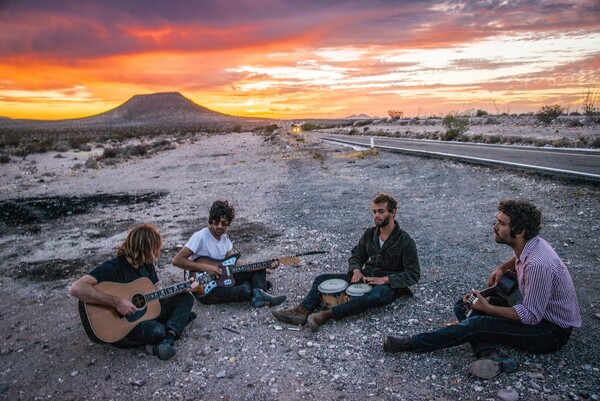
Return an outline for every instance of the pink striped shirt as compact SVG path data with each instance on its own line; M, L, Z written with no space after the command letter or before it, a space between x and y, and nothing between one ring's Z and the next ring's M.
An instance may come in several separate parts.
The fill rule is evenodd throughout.
M527 242L520 256L516 258L516 269L521 297L518 303L513 306L517 313L521 322L525 324L534 325L539 323L544 319L564 328L571 327L580 328L582 323L576 292L570 275L566 266L548 242L539 237L535 237Z

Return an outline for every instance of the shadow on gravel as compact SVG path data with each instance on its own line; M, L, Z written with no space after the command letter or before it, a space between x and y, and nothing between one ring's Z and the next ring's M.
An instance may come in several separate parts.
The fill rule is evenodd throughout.
M55 196L51 197L23 198L12 199L0 202L0 223L4 224L9 227L15 227L26 225L45 223L55 219L88 213L93 209L100 207L137 204L141 203L150 204L159 200L167 194L166 192L149 192L151 193L133 194L97 194L88 196L76 197Z

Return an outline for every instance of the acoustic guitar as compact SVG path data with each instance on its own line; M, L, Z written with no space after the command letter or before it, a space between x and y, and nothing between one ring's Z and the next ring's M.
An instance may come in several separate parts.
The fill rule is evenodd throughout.
M129 300L137 307L137 311L129 316L122 316L112 307L79 301L79 314L86 333L91 340L97 343L113 343L122 339L139 323L157 318L161 312L160 299L166 298L191 288L197 290L197 284L191 280L177 284L158 290L150 279L143 277L129 283L99 282L93 287L104 293Z
M264 261L238 266L236 264L241 254L235 254L223 259L215 259L203 256L198 257L193 261L196 261L221 267L222 273L219 277L203 272L194 272L184 271L184 278L188 279L193 276L198 286L196 293L199 297L205 296L214 289L218 287L230 287L235 285L235 280L233 276L235 273L256 271L266 269L274 263L286 265L292 265L301 263L299 257L288 257L276 258Z
M489 297L493 295L498 297L504 299L508 298L513 292L517 290L518 286L517 278L515 272L508 270L510 271L505 272L499 282L495 285L482 290L480 293L483 297ZM471 305L477 302L479 300L475 294L471 294L465 303ZM472 313L472 309L468 309L465 316L469 317Z

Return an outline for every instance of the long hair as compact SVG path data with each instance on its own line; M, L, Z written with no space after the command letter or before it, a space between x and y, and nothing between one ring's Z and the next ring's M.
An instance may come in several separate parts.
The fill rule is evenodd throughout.
M214 222L218 222L222 219L225 218L229 224L232 222L235 216L235 207L227 201L216 200L212 205L210 209L208 223L213 224Z
M524 233L524 239L527 241L537 236L541 228L542 213L534 204L527 200L501 200L498 206L498 210L510 217L510 235L514 238L518 234L522 232Z
M141 265L147 263L152 263L158 259L162 246L162 239L160 234L156 228L149 224L141 224L132 228L129 232L125 240L117 250L117 256L129 258L134 265Z
M391 212L395 211L397 208L397 202L395 198L391 195L389 193L381 192L380 192L372 198L372 202L376 204L380 204L386 202L388 211Z

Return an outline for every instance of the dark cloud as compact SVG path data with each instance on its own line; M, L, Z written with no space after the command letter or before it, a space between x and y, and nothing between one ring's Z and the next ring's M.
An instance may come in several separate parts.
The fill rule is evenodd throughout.
M319 0L298 1L276 0L205 1L121 0L91 1L69 0L44 1L36 0L5 0L0 2L0 54L7 56L31 54L44 58L60 57L68 60L153 51L202 51L241 48L280 42L300 42L315 46L381 45L414 48L445 46L481 39L504 32L512 34L522 31L554 32L564 29L583 29L591 27L599 29L600 1L523 0L509 1L374 1L352 0L323 2Z

